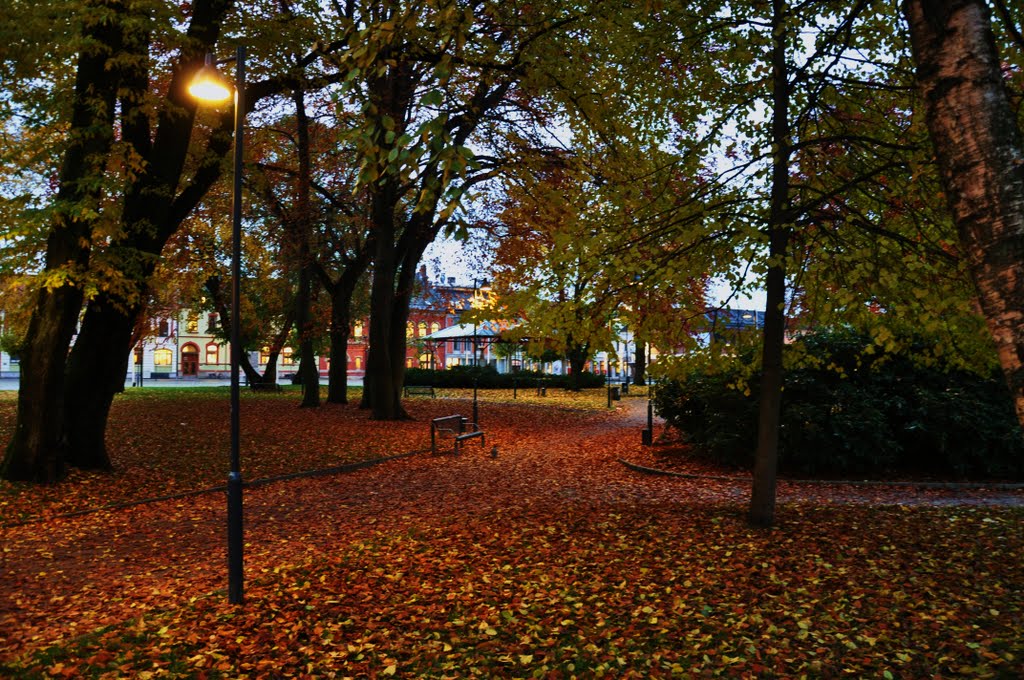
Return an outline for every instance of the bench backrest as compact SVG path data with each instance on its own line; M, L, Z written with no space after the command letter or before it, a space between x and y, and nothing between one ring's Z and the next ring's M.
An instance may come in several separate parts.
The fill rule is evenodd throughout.
M462 428L463 417L460 415L453 415L451 416L441 417L433 419L432 422L433 427L439 429L446 429L461 432Z

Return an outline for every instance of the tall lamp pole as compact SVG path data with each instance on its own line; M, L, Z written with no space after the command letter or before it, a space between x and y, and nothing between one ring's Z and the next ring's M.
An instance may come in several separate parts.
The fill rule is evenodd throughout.
M228 597L231 604L243 603L243 484L240 466L240 290L241 268L241 230L244 128L245 116L245 47L237 46L235 58L234 107L234 134L232 218L230 360L231 368L230 395L230 466L227 483L228 539ZM202 102L222 102L231 97L232 89L218 72L211 57L207 56L206 63L195 76L189 88L190 93Z

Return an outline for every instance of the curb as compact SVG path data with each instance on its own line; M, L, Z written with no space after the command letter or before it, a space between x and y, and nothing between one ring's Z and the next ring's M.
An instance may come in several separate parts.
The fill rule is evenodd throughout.
M808 480L779 478L778 483L833 486L837 485L856 486L868 486L950 490L986 490L1015 491L1024 490L1024 483L942 482L890 481L874 480ZM618 462L633 471L656 476L667 476L688 479L750 483L751 477L708 475L677 472L642 466L619 458Z

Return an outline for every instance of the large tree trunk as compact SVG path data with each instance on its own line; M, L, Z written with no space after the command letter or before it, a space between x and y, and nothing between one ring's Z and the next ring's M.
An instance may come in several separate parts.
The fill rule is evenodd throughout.
M219 33L221 20L229 6L202 0L194 4L189 34L195 41L194 51L176 63L165 101L158 111L155 132L152 125L152 101L149 89L149 36L138 27L124 39L131 57L123 61L114 72L102 76L120 89L121 137L146 164L125 189L122 219L123 235L105 248L106 266L123 276L123 290L91 303L84 320L81 335L107 339L109 344L89 343L76 352L80 356L70 366L69 382L75 386L68 397L78 399L93 385L98 408L87 407L88 413L62 418L67 451L86 451L82 465L102 466L101 458L88 463L88 458L100 452L109 406L118 380L123 380L127 358L133 344L132 332L140 311L140 301L147 295L149 280L166 242L220 174L220 162L232 143L227 116L208 142L205 156L199 161L195 175L181 194L176 194L192 138L195 104L186 89L202 46L213 45ZM108 327L91 328L93 323ZM91 313L98 304L103 309Z
M22 355L22 371L15 428L0 467L0 476L6 479L45 482L58 481L66 469L61 442L64 400L65 361L83 301L80 278L88 265L94 218L82 215L94 214L107 158L112 144L117 81L109 76L108 61L121 51L123 39L121 21L112 19L125 11L122 2L89 2L83 10L83 34L92 48L79 54L69 130L69 144L61 165L55 213L47 240L45 272L58 283L41 289L36 295Z
M127 370L137 309L121 311L105 294L90 302L79 334L69 358L64 426L67 431L67 461L73 466L84 469L109 470L111 464L105 441L105 431L111 405L116 394L122 391Z
M789 200L789 167L791 151L789 114L790 92L786 54L788 37L785 27L786 0L773 0L773 34L772 67L773 97L772 120L773 161L769 221L769 266L766 278L766 308L763 341L757 448L754 465L749 520L754 526L765 527L773 526L775 514L779 429L783 379L783 355L785 324L785 259L790 231Z
M21 355L21 378L18 396L17 420L0 469L0 477L14 481L56 482L64 476L66 467L61 444L64 391L65 359L82 302L82 292L70 284L53 290L40 289L28 329L28 342Z
M946 198L959 232L959 236L990 332L995 340L1003 372L1014 398L1018 419L1024 426L1024 273L1020 268L1024 258L1024 143L1016 112L1011 104L995 44L988 7L983 0L906 0L903 8L910 25L914 60L929 131L937 156Z
M378 420L398 420L406 417L400 401L399 390L394 384L393 361L402 361L402 356L393 356L392 330L395 301L396 267L395 236L395 211L396 197L394 188L389 182L377 188L373 197L372 220L374 227L375 249L373 274L371 288L369 341L362 406L371 410L371 418Z

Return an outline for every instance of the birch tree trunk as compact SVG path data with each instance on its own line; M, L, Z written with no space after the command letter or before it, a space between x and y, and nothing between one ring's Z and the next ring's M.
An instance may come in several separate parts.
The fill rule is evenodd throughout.
M904 11L910 26L914 61L929 130L941 172L946 198L958 229L960 243L979 294L980 305L996 343L1003 372L1014 398L1018 420L1024 425L1024 231L1024 147L1021 130L1004 82L987 5L983 0L905 0Z

